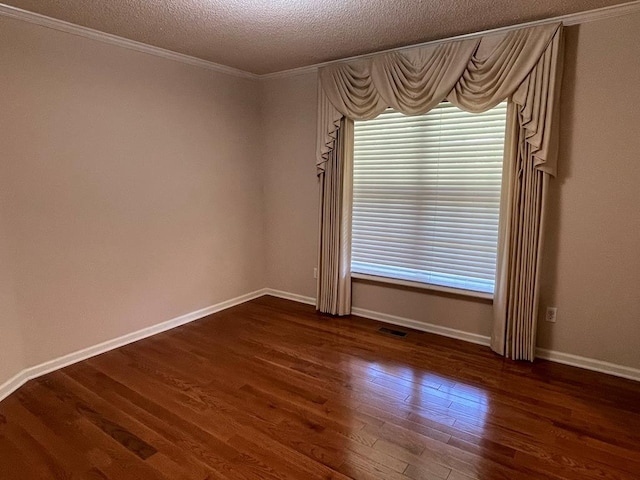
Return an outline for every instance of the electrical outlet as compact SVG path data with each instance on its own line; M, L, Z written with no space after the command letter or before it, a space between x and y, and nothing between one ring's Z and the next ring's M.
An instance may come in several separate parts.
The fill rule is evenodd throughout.
M555 323L557 319L557 307L547 307L545 321Z
M313 278L316 279L318 278L318 271L317 267L314 267L313 272Z

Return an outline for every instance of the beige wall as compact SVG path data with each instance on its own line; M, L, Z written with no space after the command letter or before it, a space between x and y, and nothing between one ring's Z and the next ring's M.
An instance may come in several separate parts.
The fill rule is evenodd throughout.
M25 361L27 367L264 287L264 246L258 82L237 78L5 18L0 18L0 130L2 134L2 210L13 257L15 292L25 347Z
M552 185L541 311L547 305L558 306L558 324L540 323L539 345L558 351L640 368L640 207L640 134L640 43L636 41L640 25L640 14L568 27L565 89L563 93L562 147L559 177ZM313 178L315 117L316 81L314 73L266 81L263 114L268 130L266 161L269 179L266 186L267 209L268 285L303 295L314 296L314 284L310 278L315 262L317 200L317 186ZM482 335L490 335L492 306L483 301L358 281L353 281L354 306L440 325Z
M14 283L12 253L4 219L4 212L0 208L0 386L24 368L23 341L17 308ZM5 191L0 189L0 204L1 206Z
M558 179L552 183L550 194L550 218L548 227L541 306L558 305L558 320L555 325L540 321L538 345L556 350L640 368L640 39L640 13L624 17L588 23L568 29L565 76L562 107L563 127Z
M267 284L271 288L316 298L316 282L313 277L313 269L317 262L318 190L314 157L315 153L316 103L317 87L316 74L295 76L261 82L261 96L263 131L265 207L266 236Z

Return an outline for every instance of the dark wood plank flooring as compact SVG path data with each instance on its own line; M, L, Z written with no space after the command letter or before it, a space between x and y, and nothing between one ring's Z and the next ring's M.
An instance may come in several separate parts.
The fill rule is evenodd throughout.
M316 314L312 307L266 296L190 324L82 362L30 382L0 404L0 479L304 479L328 478L343 479L636 479L640 478L640 383L546 362L518 363L499 358L484 347L410 330L404 339L378 333L383 324L355 317L338 319Z

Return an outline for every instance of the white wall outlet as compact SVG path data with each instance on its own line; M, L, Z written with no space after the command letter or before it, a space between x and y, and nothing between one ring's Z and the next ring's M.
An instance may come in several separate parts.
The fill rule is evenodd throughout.
M313 272L313 278L316 279L318 278L318 271L317 267L314 267Z
M545 321L555 323L557 319L557 307L547 307Z

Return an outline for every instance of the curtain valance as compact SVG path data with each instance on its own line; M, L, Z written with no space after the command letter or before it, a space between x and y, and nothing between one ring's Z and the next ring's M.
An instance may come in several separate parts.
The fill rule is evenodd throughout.
M332 64L320 70L317 166L322 172L335 144L336 134L343 116L355 120L373 119L389 106L410 116L425 113L445 99L464 110L472 112L480 112L490 109L509 96L518 105L526 132L522 140L535 162L535 168L555 176L556 166L556 139L557 111L555 99L559 93L561 23L525 28L472 39L452 41L381 54L355 61Z

